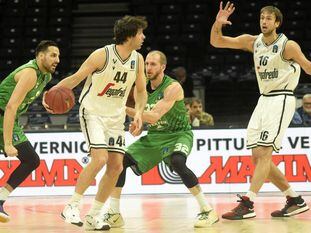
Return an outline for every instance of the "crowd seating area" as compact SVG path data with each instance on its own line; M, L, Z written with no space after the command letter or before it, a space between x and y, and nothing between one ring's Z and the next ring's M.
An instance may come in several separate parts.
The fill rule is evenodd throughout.
M167 73L177 66L185 66L188 72L188 77L193 79L194 87L205 90L205 105L206 111L214 115L216 126L221 125L225 122L233 122L238 126L244 126L252 111L259 95L257 84L253 68L252 54L240 51L213 48L209 42L210 30L219 7L219 2L214 0L144 0L118 1L108 0L109 6L126 2L121 7L125 7L124 14L143 15L147 17L149 26L145 33L146 39L143 47L140 52L145 56L148 51L156 49L162 50L168 57ZM87 10L87 4L97 4L96 12L97 16L101 14L99 9L103 2L99 0L0 0L0 29L1 33L0 44L0 66L1 80L13 69L34 57L34 48L41 39L49 39L54 40L60 45L61 53L61 62L55 74L55 83L67 74L75 71L76 65L75 49L72 48L74 16L74 12L82 3ZM269 5L274 5L280 8L284 15L284 22L280 30L290 38L298 42L307 57L311 59L311 14L311 1L299 0L295 1L285 0L271 0L251 1L235 0L236 9L231 19L233 25L223 28L224 34L235 36L243 33L256 34L260 33L259 22L259 12L262 6ZM55 119L45 112L40 99L31 106L25 125L31 129L52 127L62 120L66 123L60 125L66 128L71 126L78 127L78 105L63 119ZM311 93L310 77L302 71L301 80L296 92L298 98L307 92ZM83 16L92 15L92 10L84 11ZM96 37L100 40L101 36L93 33L92 40ZM78 99L80 87L75 93ZM116 16L113 10L111 16ZM83 41L87 44L87 38Z

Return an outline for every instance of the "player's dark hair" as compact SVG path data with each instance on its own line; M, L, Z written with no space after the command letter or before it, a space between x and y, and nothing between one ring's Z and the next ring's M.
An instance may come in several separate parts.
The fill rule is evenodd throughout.
M53 46L58 47L57 43L51 40L44 40L40 42L37 46L35 50L35 56L37 57L40 52L46 52L49 46Z
M139 29L143 29L147 28L148 24L146 20L146 17L140 16L131 16L127 15L122 18L116 21L114 27L114 39L116 44L122 44L126 42L129 37L134 37L137 33Z

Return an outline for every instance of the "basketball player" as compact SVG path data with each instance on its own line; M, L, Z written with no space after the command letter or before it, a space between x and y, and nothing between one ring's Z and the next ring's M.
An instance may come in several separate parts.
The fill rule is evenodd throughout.
M219 48L224 48L241 49L254 53L254 62L257 79L261 95L247 127L247 147L252 149L252 159L256 167L252 177L250 189L245 196L239 196L239 205L235 208L221 217L232 220L251 218L255 217L254 206L254 201L257 194L267 178L277 187L283 192L287 199L285 207L281 210L274 211L271 215L274 217L286 217L298 214L307 211L309 208L304 201L290 186L285 177L272 161L272 151L279 152L282 139L286 130L289 125L295 110L295 99L293 92L298 83L300 74L300 65L306 73L311 74L311 62L305 57L297 43L289 39L282 33L279 34L275 31L281 26L283 17L279 9L273 6L267 6L262 8L260 12L260 20L261 34L254 36L246 34L235 37L222 36L222 25L232 24L227 18L234 12L235 8L229 1L223 9L221 1L219 11L216 17L216 21L212 27L210 41L213 46Z
M148 132L147 136L142 137L127 148L123 165L124 169L119 178L116 187L112 193L110 201L110 208L108 212L105 216L107 222L113 227L120 227L125 224L120 213L119 206L121 192L125 182L126 168L130 166L137 175L143 174L151 169L163 160L167 164L180 176L183 182L196 199L200 207L200 212L194 227L207 227L218 221L218 217L216 213L207 202L195 175L186 165L186 160L191 151L193 142L193 135L189 121L189 116L185 107L183 90L180 84L175 80L164 74L167 62L166 57L161 51L152 51L146 57L145 64L147 77L149 81L147 85L148 99L146 109L143 115L143 121L148 123ZM127 114L132 117L136 114L136 110L127 106ZM134 130L130 125L130 131Z
M0 190L0 222L5 222L9 221L10 217L3 209L3 205L10 193L26 179L30 173L38 167L40 163L40 158L28 140L23 131L21 126L18 121L19 116L27 111L29 106L41 93L52 77L51 75L55 70L59 62L59 49L56 43L52 41L42 41L36 46L35 53L36 58L17 68L6 77L0 84L0 152L11 157L17 157L20 161L19 166L13 171L5 185Z
M134 124L137 126L133 133L134 136L140 129L142 125L141 116L145 106L147 98L145 77L144 72L144 61L142 55L135 51L140 49L145 38L143 31L148 25L144 17L125 16L115 22L114 29L115 44L108 45L93 52L81 66L77 72L61 81L57 86L64 86L72 89L87 77L84 87L80 96L80 124L86 140L91 158L90 163L84 168L79 177L76 185L75 192L69 202L65 207L61 215L66 222L81 226L83 224L80 218L79 211L80 202L84 193L93 181L98 172L107 164L105 173L98 186L98 190L93 204L85 219L84 224L85 230L109 230L110 226L97 216L116 183L119 175L122 171L122 165L124 150L124 137L125 105L129 92L134 82L135 82L137 90L137 95L135 109Z

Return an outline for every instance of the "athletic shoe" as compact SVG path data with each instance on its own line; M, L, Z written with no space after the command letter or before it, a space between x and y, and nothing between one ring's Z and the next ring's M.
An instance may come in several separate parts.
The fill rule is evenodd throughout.
M124 226L124 221L122 215L119 213L113 213L110 208L107 213L104 214L104 221L109 224L112 228L120 228L120 227Z
M215 223L219 221L219 219L216 212L213 209L209 211L204 211L200 213L197 215L197 219L193 227L200 228L208 227Z
M6 222L10 221L10 216L4 211L4 207L3 206L4 202L2 199L0 202L0 222L6 223Z
M84 229L87 231L103 231L110 230L110 225L104 221L105 220L98 215L97 216L87 215L85 216L84 225Z
M65 222L81 227L83 224L82 220L81 222L79 206L77 205L71 204L67 204L64 209L62 213L61 212L61 216L65 221Z
M287 200L284 208L280 210L277 210L271 213L271 216L274 217L288 217L302 213L307 211L309 208L302 197L300 196L296 197L292 197L286 196Z
M245 196L241 196L238 194L237 196L241 199L236 202L240 202L239 205L230 211L222 215L222 218L230 220L238 220L252 218L256 217L256 215L254 211L254 202L250 201L249 197Z

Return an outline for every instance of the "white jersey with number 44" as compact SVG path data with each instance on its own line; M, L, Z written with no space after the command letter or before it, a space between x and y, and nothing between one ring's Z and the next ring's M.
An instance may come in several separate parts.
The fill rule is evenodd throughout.
M138 53L134 50L127 59L123 60L117 52L115 43L104 47L106 55L106 63L102 69L88 76L83 89L81 93L79 101L82 107L86 109L88 113L92 114L111 117L123 115L125 114L125 107L128 96L132 86L136 79L138 66Z

